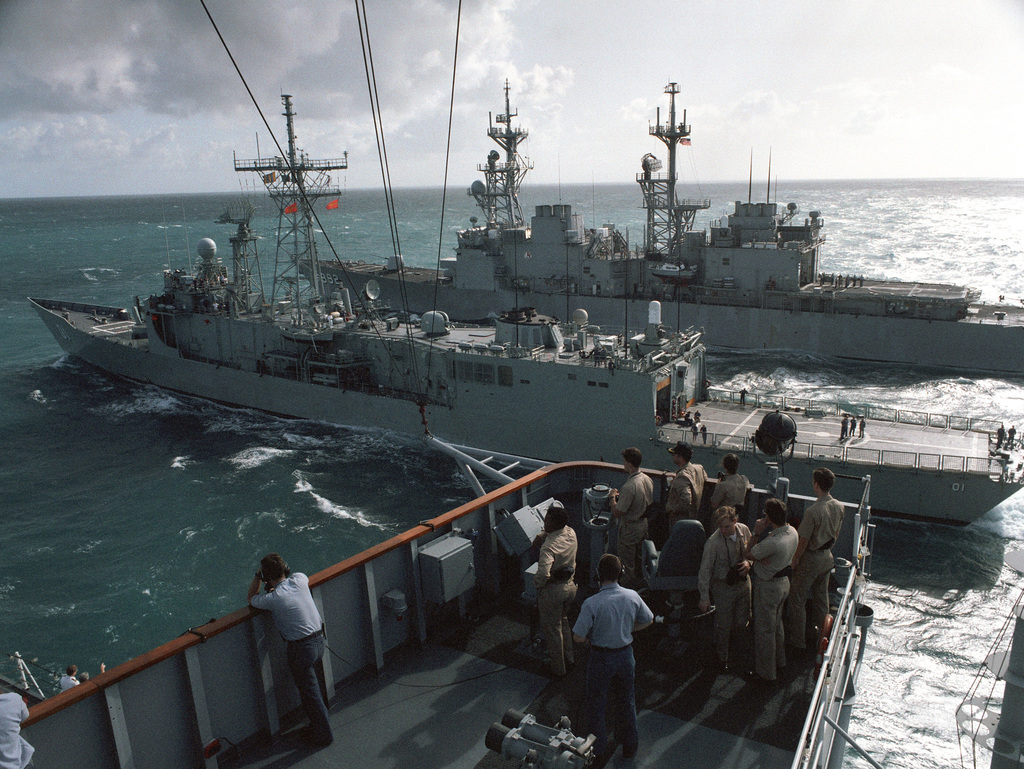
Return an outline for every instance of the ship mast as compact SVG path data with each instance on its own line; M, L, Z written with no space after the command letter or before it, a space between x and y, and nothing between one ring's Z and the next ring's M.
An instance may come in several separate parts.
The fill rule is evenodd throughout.
M331 183L330 171L347 169L347 151L341 159L311 160L297 145L291 95L282 95L288 136L287 157L259 158L252 160L235 160L235 171L257 172L279 210L278 237L271 305L284 311L296 310L295 322L301 323L304 307L326 296L316 250L314 231L313 207L320 198L340 196L340 187ZM308 266L308 279L304 279L300 266Z
M478 170L484 174L485 183L475 182L469 191L487 217L487 225L512 228L525 226L518 196L520 186L528 170L533 168L532 163L519 154L518 145L528 136L528 132L520 127L513 127L511 120L519 114L511 111L509 94L510 85L507 79L504 86L505 100L504 112L489 118L488 136L504 151L505 159L501 162L501 153L494 149L489 153L487 163L478 165Z
M676 169L677 146L681 144L689 145L690 126L686 124L686 113L684 109L682 122L676 123L675 95L680 91L677 83L671 81L664 91L670 95L669 119L666 124L661 124L659 107L655 125L649 128L649 133L663 142L668 149L668 174L655 174L662 166L661 161L651 154L646 154L642 160L642 172L636 176L644 197L644 207L647 211L645 257L679 264L683 258L683 234L692 228L697 210L710 208L710 199L694 200L679 200L676 195L677 174Z

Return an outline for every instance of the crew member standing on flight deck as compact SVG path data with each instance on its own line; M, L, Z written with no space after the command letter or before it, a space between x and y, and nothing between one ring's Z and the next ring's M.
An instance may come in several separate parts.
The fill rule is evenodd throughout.
M739 511L744 509L749 482L745 476L738 474L739 462L737 455L730 453L723 456L721 464L726 474L717 481L710 503L710 509L716 511L723 506L733 507Z
M604 554L598 563L598 574L601 584L599 592L584 601L573 629L573 636L576 643L590 643L586 680L587 729L596 737L594 749L599 761L609 757L606 720L606 707L610 693L615 734L623 749L623 756L628 759L635 755L638 747L635 702L635 660L632 649L633 633L650 626L655 617L637 593L617 584L623 569L620 560L612 554Z
M642 459L641 452L635 446L622 450L623 466L629 475L621 490L612 490L611 511L614 518L618 520L618 537L617 550L623 566L625 579L632 584L636 582L641 555L641 546L648 533L648 522L644 514L653 499L653 481L639 470Z
M673 455L673 462L679 469L670 486L665 508L669 518L669 533L677 520L685 518L697 519L704 486L708 475L701 465L691 462L693 448L679 440L676 445L667 450Z
M544 521L544 531L536 537L540 547L537 571L534 578L537 594L539 619L550 659L549 664L550 672L557 677L566 675L568 667L574 664L574 650L567 614L577 592L574 576L577 552L577 538L575 532L568 524L568 516L561 502L555 501L547 510Z
M299 693L303 708L310 722L309 742L321 747L328 745L334 740L316 672L316 663L322 658L325 647L324 623L309 591L307 575L300 573L292 574L280 555L272 553L264 557L249 586L247 600L253 608L270 611L277 629L286 641L288 666ZM266 592L260 596L259 587L262 580L265 584Z
M783 625L783 607L790 590L791 561L798 545L798 534L787 522L786 506L779 500L772 498L765 502L765 516L756 521L753 535L748 542L746 560L752 561L754 642L755 664L753 674L759 682L772 682L776 680L778 668L785 666L785 631ZM770 530L768 536L758 542L759 537L766 528Z
M807 508L798 528L799 542L793 561L793 575L786 627L787 642L797 650L806 649L806 605L809 597L811 601L811 618L814 634L819 631L829 610L828 597L828 581L834 562L831 550L842 528L843 506L829 494L836 480L834 473L827 468L818 468L812 474L812 487L818 500Z

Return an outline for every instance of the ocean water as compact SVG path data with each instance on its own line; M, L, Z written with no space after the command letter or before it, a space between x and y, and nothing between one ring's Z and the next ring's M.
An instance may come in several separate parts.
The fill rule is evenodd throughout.
M231 227L212 223L237 194L0 200L0 553L0 653L17 651L54 671L73 661L89 672L124 661L197 625L242 606L250 574L263 553L277 549L297 569L312 573L472 497L452 462L425 449L417 440L381 431L357 430L236 410L116 380L64 356L24 299L29 295L122 305L157 290L164 267L186 267L199 237L212 236L226 254ZM859 742L889 767L949 766L960 758L954 713L1024 580L1001 565L1004 552L1024 548L1024 496L1018 495L963 530L879 519L870 599L876 618L852 730ZM965 283L982 289L985 301L1019 302L1024 295L1024 181L880 181L783 183L776 199L821 212L826 224L825 271L879 277ZM1024 427L1024 381L847 363L807 354L711 353L708 368L715 384L994 418ZM477 212L460 188L448 195L443 229L439 222L440 190L396 191L402 252L410 265L430 266L451 253L455 231ZM342 259L382 260L392 252L380 192L347 191L339 211L321 213L321 224ZM584 214L588 226L615 223L640 243L644 218L635 186L562 186L525 189L524 212L539 203L566 202ZM697 226L727 214L734 200L747 198L746 184L722 184L686 191L714 201ZM265 215L255 225L268 237L274 222Z

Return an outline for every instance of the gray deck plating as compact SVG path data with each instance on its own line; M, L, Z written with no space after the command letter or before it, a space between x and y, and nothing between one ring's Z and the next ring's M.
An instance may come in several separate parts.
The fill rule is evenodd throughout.
M831 449L837 454L845 447L874 450L953 455L978 458L989 458L989 433L871 420L866 421L865 438L853 437L840 442L841 416L808 417L805 413L787 411L797 424L797 440L804 443L813 443L816 448ZM709 433L719 437L749 437L757 428L765 415L776 409L770 408L755 408L710 402L699 404L692 408L701 412L701 421L707 425ZM666 425L665 431L689 442L693 442L691 429L675 425ZM699 437L695 443L702 443Z
M510 708L534 714L542 723L553 724L564 714L571 719L576 734L585 733L584 711L586 652L579 650L577 664L563 680L543 676L542 662L528 651L529 621L523 608L505 604L496 616L456 623L442 644L427 644L422 650L402 649L389 658L381 677L365 671L340 686L330 712L336 742L321 751L306 747L294 731L285 734L273 744L244 749L235 761L225 764L233 769L300 769L354 765L382 767L458 767L486 769L507 769L513 765L484 748L485 731ZM785 746L796 744L813 685L809 661L791 661L775 689L761 689L735 674L717 674L704 666L705 645L692 642L667 653L664 629L658 626L637 636L637 699L641 752L629 763L617 752L606 766L663 767L704 764L719 767L790 767L794 753Z

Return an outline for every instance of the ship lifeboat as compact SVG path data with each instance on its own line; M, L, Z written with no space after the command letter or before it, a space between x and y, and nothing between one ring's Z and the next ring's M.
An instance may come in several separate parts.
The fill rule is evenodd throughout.
M695 270L682 265L668 264L662 264L650 267L650 273L667 284L682 286L688 286L695 275Z

